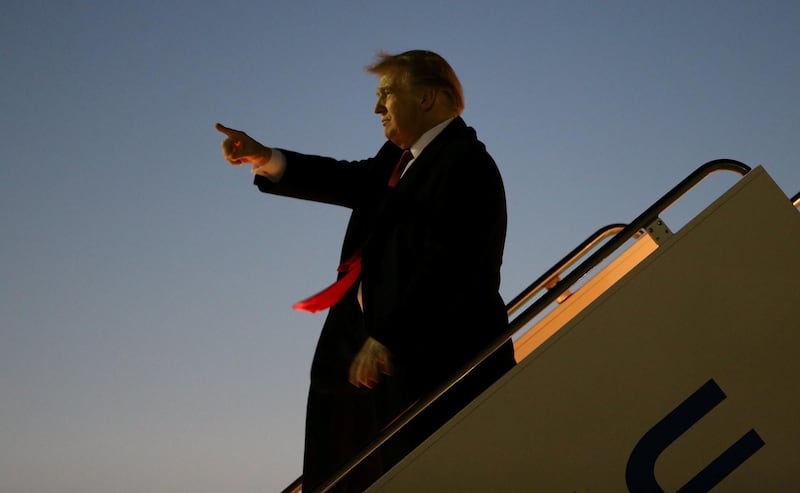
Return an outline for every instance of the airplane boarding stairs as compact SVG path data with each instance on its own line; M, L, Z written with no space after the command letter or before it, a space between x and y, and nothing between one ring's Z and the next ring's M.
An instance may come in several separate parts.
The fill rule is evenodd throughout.
M800 465L800 401L796 380L800 375L800 231L800 192L789 201L761 165L753 169L732 160L714 160L700 167L629 224L613 224L596 232L508 304L510 323L507 333L453 380L419 402L318 490L326 491L511 336L519 364L370 487L368 493L419 492L614 492L787 491L799 488L796 470ZM744 177L674 234L659 215L703 179L715 171L732 171ZM301 491L301 477L283 491Z

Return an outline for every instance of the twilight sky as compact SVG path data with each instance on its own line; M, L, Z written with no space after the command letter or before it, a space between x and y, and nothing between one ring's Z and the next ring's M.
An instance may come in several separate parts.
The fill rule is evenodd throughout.
M376 79L362 70L378 50L431 49L449 59L465 86L467 123L475 127L500 167L508 194L509 221L502 291L510 299L596 229L610 223L630 221L701 164L725 157L764 167L788 196L800 191L800 3L793 1L436 1L151 1L5 0L0 11L0 461L0 489L3 493L248 492L279 490L300 474L308 368L323 316L292 311L291 304L333 281L348 210L260 194L252 185L248 167L233 168L222 159L216 122L244 130L266 144L348 159L370 157L384 141L379 119L373 112ZM722 172L711 177L664 215L674 230L739 178Z

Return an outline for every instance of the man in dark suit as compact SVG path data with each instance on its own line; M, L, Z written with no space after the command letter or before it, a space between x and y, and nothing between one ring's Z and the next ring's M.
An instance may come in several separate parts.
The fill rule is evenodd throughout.
M380 115L387 140L374 157L360 161L346 161L265 147L243 132L216 125L227 137L222 144L225 157L232 164L252 163L256 186L263 192L344 206L352 209L341 253L343 276L355 280L328 312L314 356L307 409L303 491L312 491L340 468L393 419L414 402L446 382L499 337L508 324L504 303L499 293L500 274L506 231L506 200L501 175L485 147L460 116L464 106L461 85L449 63L431 51L415 50L395 55L381 53L367 70L379 77L375 114ZM337 486L337 491L361 491L515 364L512 345L509 340L449 392L420 415ZM389 179L404 150L410 150L412 161L403 164L399 181ZM311 300L311 310L324 308Z

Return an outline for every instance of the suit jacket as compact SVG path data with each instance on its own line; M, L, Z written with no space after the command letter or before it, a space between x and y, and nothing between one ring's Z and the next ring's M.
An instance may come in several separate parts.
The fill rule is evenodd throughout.
M343 300L329 310L316 348L311 373L311 392L344 396L361 393L347 382L349 366L367 336L372 336L392 352L396 384L383 404L384 422L424 393L436 387L497 338L507 325L506 307L499 293L500 274L506 230L506 202L503 184L497 166L473 130L459 117L454 120L422 151L394 189L387 186L389 176L402 151L388 140L374 157L360 161L343 161L284 150L288 167L278 184L258 176L254 183L264 192L344 206L352 209L341 252L342 261L350 257L359 247L362 251L362 274L363 314L356 301L357 286L352 287ZM467 392L466 402L514 364L511 342L485 364L473 392ZM315 412L309 401L309 416Z
M367 334L386 345L400 362L412 360L421 363L426 375L441 375L492 340L507 325L506 310L498 291L506 228L505 192L498 169L476 133L457 117L417 158L394 190L385 185L401 150L388 141L373 158L361 161L343 161L285 151L288 166L282 180L276 184L257 176L256 185L264 192L345 206L353 209L340 256L343 261L359 248L363 249L362 287L364 304L363 327L355 331L353 317L362 318L359 310L352 311L355 289L328 312L312 368L312 384L333 390L346 380L348 366Z

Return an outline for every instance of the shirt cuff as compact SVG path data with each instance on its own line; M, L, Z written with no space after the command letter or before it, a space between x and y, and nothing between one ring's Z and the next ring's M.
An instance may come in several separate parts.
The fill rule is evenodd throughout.
M262 176L267 178L274 182L278 182L282 177L286 167L286 159L284 154L280 150L273 148L271 158L267 163L260 166L253 166L251 170L251 174Z

